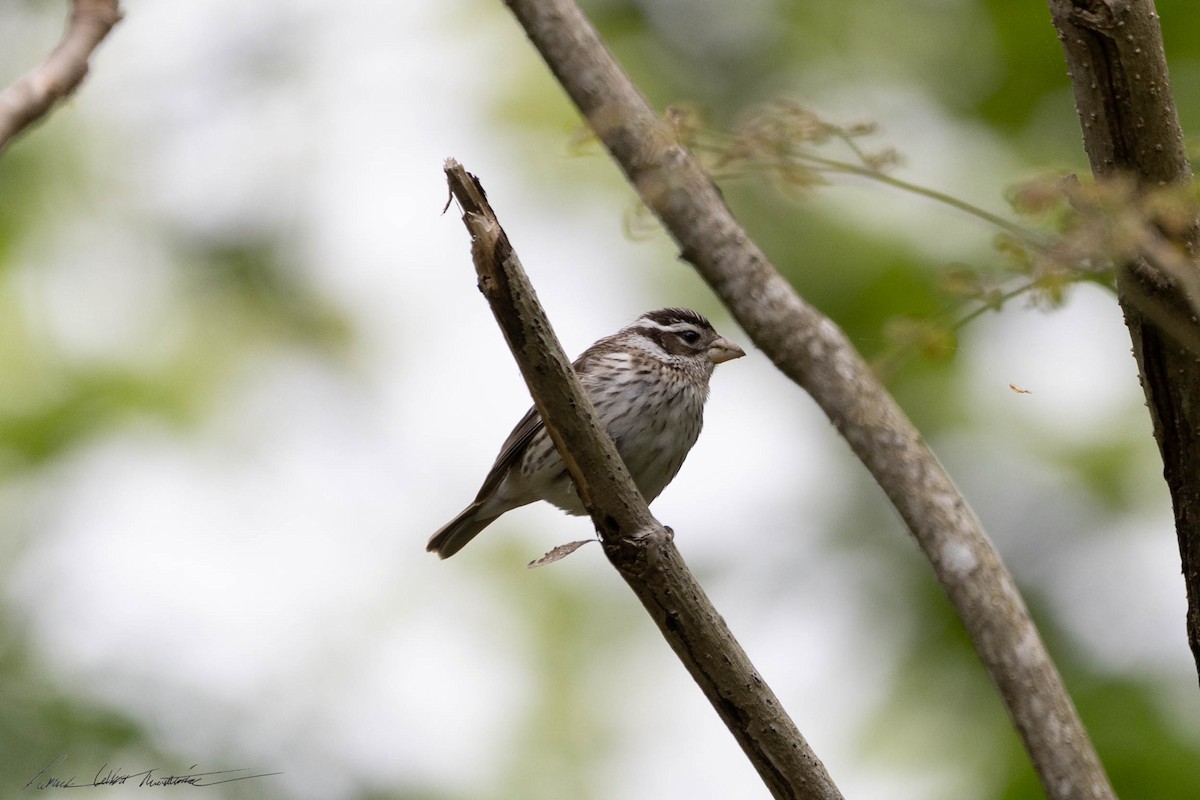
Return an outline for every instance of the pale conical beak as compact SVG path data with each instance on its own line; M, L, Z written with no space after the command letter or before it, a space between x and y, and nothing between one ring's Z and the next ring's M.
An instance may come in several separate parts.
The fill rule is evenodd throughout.
M718 364L741 357L745 355L743 349L731 341L723 337L720 337L711 343L705 352L705 355L710 362L714 364Z

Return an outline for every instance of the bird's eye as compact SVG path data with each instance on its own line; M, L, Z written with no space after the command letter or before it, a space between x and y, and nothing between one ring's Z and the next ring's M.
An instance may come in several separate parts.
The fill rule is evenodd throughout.
M688 330L679 334L680 338L686 343L690 345L694 345L698 343L701 337L697 331L693 330Z

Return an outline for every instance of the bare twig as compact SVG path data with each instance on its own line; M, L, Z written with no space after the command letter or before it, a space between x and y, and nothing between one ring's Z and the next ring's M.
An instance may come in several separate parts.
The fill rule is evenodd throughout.
M670 534L651 514L582 389L509 242L476 179L451 159L444 167L451 190L463 210L463 219L472 237L472 251L480 284L525 378L537 408L602 538L606 555L630 585L745 752L775 798L839 799L840 793L771 690L758 673L680 557Z
M0 153L4 150L15 136L47 113L60 101L77 88L87 74L89 57L121 17L119 0L74 0L66 31L62 40L42 65L20 78L0 93Z
M967 504L919 434L836 325L803 301L734 219L710 177L645 102L572 0L505 0L531 40L650 209L657 214L689 260L724 301L747 333L777 366L811 394L875 478L905 520L966 627L977 652L998 689L1049 796L1054 800L1095 800L1115 796L1094 749L1010 575Z

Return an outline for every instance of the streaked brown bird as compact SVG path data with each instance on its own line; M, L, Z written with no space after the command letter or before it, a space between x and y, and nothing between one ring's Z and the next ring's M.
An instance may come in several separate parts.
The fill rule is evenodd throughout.
M718 334L703 316L689 309L667 308L649 312L618 332L595 342L572 365L642 495L648 503L654 500L675 477L700 433L714 365L746 355L740 347ZM543 499L575 516L586 513L566 468L535 409L531 407L507 438L474 501L430 538L426 549L445 559L454 554L506 511Z

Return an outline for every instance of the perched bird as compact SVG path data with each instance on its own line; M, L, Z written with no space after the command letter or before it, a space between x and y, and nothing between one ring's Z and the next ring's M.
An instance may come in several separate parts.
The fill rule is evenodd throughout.
M714 365L746 355L740 347L718 334L703 316L689 309L669 308L648 312L623 329L594 343L572 365L644 499L651 503L674 478L699 435ZM534 407L530 409L509 435L474 501L430 538L426 549L445 559L455 553L506 511L543 499L575 516L586 513L568 472Z

